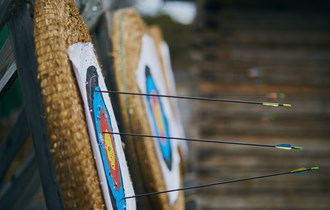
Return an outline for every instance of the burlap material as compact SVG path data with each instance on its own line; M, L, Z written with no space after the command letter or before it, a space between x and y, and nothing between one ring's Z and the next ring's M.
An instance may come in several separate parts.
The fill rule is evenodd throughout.
M118 91L140 92L136 82L136 72L139 60L140 54L142 37L148 30L139 16L133 9L124 9L117 11L114 15L113 20L112 37L113 47L114 67L116 79L118 86ZM127 141L129 150L128 153L132 158L134 162L134 167L131 171L132 175L138 178L141 193L160 191L165 191L165 184L154 145L152 141L148 138L142 138L130 137ZM148 125L147 117L142 98L137 96L120 95L120 104L125 131L130 133L151 134L151 131ZM149 209L170 210L179 210L184 209L184 197L181 191L178 199L173 206L169 204L168 196L166 193L148 197L144 197L145 206Z
M34 17L35 27L35 42L38 66L38 75L41 85L43 99L51 142L51 150L56 166L57 177L62 193L66 209L104 209L105 207L101 192L99 180L94 162L85 119L81 97L68 57L67 52L68 46L77 42L90 42L91 40L83 20L74 4L73 0L36 0Z

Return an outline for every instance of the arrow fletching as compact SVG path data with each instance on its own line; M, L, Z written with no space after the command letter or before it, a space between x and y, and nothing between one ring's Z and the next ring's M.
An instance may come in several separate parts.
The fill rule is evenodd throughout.
M262 105L266 106L270 106L277 107L280 105L278 103L266 102L262 102Z
M293 146L290 144L278 144L274 146L279 149L290 150L301 150L304 148L297 146Z
M317 170L320 168L318 167L313 167L309 168L299 168L291 171L292 174L305 174L309 171L313 170Z
M267 102L262 102L262 105L267 106L277 107L280 106L287 107L291 107L291 104L283 104L279 103Z

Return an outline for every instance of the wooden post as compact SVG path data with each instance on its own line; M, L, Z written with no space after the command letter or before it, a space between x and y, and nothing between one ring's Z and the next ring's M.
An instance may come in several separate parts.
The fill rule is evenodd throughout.
M64 205L61 196L60 188L56 179L54 163L50 153L50 145L47 127L42 102L40 86L37 77L37 64L35 54L35 50L33 34L33 21L26 4L22 2L20 4L9 22L10 36L13 42L18 74L22 89L24 103L27 119L33 139L35 153L38 165L44 194L48 209L52 209L57 210L64 209Z

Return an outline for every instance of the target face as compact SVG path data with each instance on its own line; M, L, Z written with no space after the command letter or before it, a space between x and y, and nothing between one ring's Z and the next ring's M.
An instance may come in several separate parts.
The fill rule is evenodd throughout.
M102 158L102 162L111 194L111 199L113 207L118 210L125 209L125 200L120 198L125 197L122 183L122 179L120 171L120 167L118 163L118 158L113 135L105 132L111 132L113 131L110 117L101 92L98 92L101 90L98 84L98 75L95 66L91 66L87 68L86 83L86 89L90 106L96 133L97 135L97 141Z
M124 197L132 196L135 194L128 170L127 163L123 149L121 139L119 135L110 134L113 132L119 133L109 95L100 91L107 91L107 89L91 43L77 43L70 46L68 50L69 57L72 62L77 81L81 94L84 105L86 119L95 162L97 168L105 203L107 209L122 210L135 210L136 206L135 199L124 200Z
M177 125L176 127L175 119L171 110L170 102L168 98L156 96L147 96L142 98L144 105L145 112L148 120L148 125L152 133L152 135L162 137L160 138L154 138L154 145L158 161L157 162L161 170L162 175L159 178L164 180L165 188L169 190L181 187L180 186L181 175L180 172L180 157L178 151L178 142L166 137L181 137ZM136 71L136 81L140 92L155 95L166 95L166 89L159 59L156 50L155 45L151 37L145 34L142 39L142 44L140 57L138 67ZM178 198L178 192L167 193L169 200L169 204L173 205Z
M166 117L162 103L159 97L155 96L147 96L148 100L148 107L150 111L152 119L152 124L156 133L157 136L165 137L169 137L170 136L168 124L168 121ZM162 159L163 158L170 171L172 167L171 147L171 143L170 139L166 138L157 138L162 155ZM158 95L159 93L156 86L151 74L148 66L146 66L145 69L147 94L149 94Z

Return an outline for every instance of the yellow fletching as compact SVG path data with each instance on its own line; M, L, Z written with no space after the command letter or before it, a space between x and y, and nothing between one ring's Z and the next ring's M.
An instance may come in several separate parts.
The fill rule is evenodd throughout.
M296 173L308 170L307 168L299 168L291 171L292 173Z
M261 103L265 106L270 106L277 107L280 105L278 103L266 102Z

